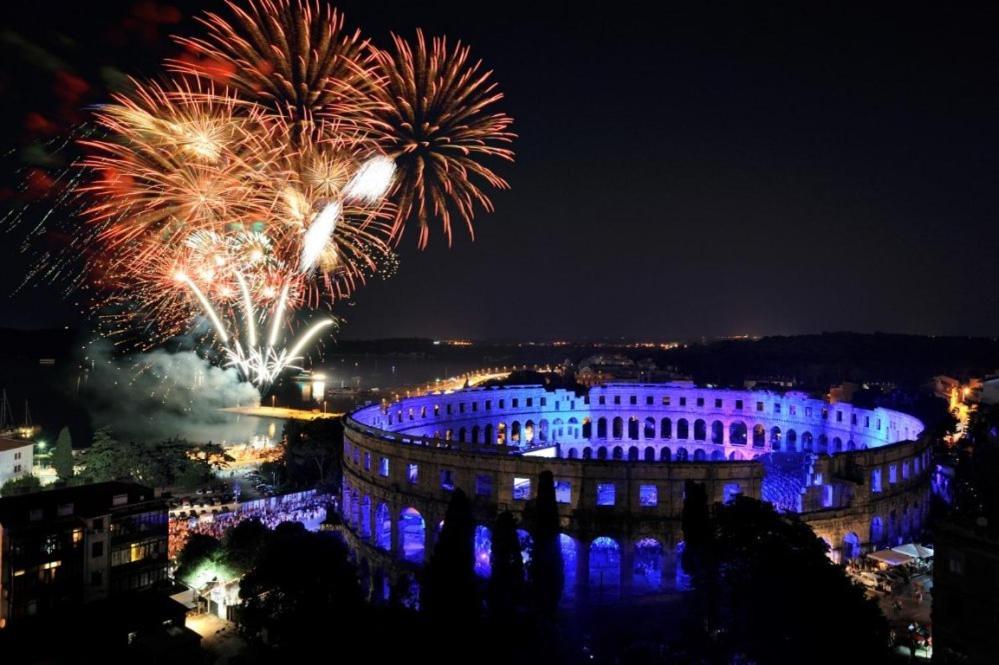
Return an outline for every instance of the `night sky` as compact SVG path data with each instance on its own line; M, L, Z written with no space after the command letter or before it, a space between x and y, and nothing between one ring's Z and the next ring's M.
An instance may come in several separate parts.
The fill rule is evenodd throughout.
M336 312L347 319L341 335L348 338L403 336L542 339L619 337L657 340L744 334L784 334L842 330L999 336L997 185L999 50L999 9L952 3L869 6L874 3L605 3L595 12L580 2L506 2L353 0L337 3L366 35L385 45L390 29L410 36L416 27L466 40L491 69L508 97L502 105L515 119L517 163L502 170L513 189L495 194L496 213L479 215L474 244L462 230L450 252L438 228L427 251L417 252L415 233L403 237L401 271L389 281L375 280ZM167 35L195 29L189 16L216 3L107 2L7 2L0 11L0 77L5 149L20 149L65 127L102 96L108 72L149 76L172 47ZM26 268L14 242L0 235L0 326L77 325L79 317L55 289L42 286L13 298L6 297Z

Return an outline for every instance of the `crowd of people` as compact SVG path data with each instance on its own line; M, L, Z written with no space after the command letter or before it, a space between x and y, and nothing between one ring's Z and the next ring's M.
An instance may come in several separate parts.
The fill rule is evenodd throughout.
M327 507L332 501L331 496L309 491L257 500L238 504L235 509L198 515L171 517L169 524L169 555L172 559L179 553L190 536L194 533L208 535L221 539L227 530L245 520L256 519L269 528L273 528L282 522L295 521L303 523L308 530L318 530L320 523L325 519Z

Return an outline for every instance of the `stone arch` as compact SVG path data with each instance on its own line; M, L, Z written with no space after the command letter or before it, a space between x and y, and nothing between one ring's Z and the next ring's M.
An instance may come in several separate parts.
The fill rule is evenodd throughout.
M479 425L473 425L471 428L471 443L476 444L480 442L479 436L480 430Z
M476 525L474 533L474 568L477 575L484 578L488 578L491 574L491 531L488 526L480 525Z
M640 431L640 422L638 418L634 416L630 416L628 420L628 438L631 440L638 440Z
M513 420L511 424L510 431L510 441L512 444L516 443L520 443L522 436L522 428L521 423L517 420Z
M467 432L466 427L460 427L458 431L458 441L461 443L465 443L466 441Z
M587 459L587 460L592 458L592 449L590 446L586 446L583 450L583 459Z
M560 418L556 418L552 424L552 440L559 440L563 438L564 430L563 426L563 422Z
M592 420L588 417L584 417L582 425L582 437L585 439L592 439Z
M869 540L872 547L876 549L882 542L885 536L883 522L881 516L874 516L871 521L870 527Z
M771 449L777 451L781 450L781 428L777 426L771 427L770 436L770 441Z
M538 440L544 442L548 441L549 437L549 424L547 419L540 419L538 425L538 429L537 436Z
M729 427L729 440L732 445L745 445L747 442L747 427L745 423L741 421L733 421Z
M859 536L854 532L849 532L843 537L842 554L842 561L846 561L854 559L860 556L861 552L861 542Z
M834 437L832 443L832 450L837 453L843 451L843 445L841 437Z
M710 457L711 461L725 461L725 455L724 451L719 449L714 449L711 453Z
M612 456L614 460L622 460L624 456L624 452L622 446L615 446L612 452Z
M742 461L743 457L742 453L738 451L732 451L729 455L729 461Z
M707 455L705 451L701 448L695 448L693 455L693 459L695 462L706 461Z
M711 443L720 445L724 444L724 424L718 420L714 420L711 424Z
M788 429L786 436L786 447L788 451L796 451L797 447L797 432L793 429Z
M817 445L817 452L822 453L828 453L828 436L823 433L818 436Z
M672 438L672 423L671 419L667 417L663 417L660 421L660 438L664 439L668 439Z
M589 549L589 585L590 593L599 597L614 597L620 594L621 560L621 552L617 541L609 537L602 536L593 540Z
M580 437L579 422L577 418L573 416L569 418L567 422L568 426L568 435L576 440Z
M654 439L656 434L656 420L652 417L646 417L644 421L643 438L647 439Z
M391 544L392 522L391 511L385 503L379 503L375 512L375 524L374 537L376 547L388 551L391 549Z
M661 542L654 538L642 538L636 542L634 546L632 580L632 587L634 591L641 593L656 592L662 588L662 573L663 547Z
M706 441L706 422L702 419L696 419L694 422L694 440L699 441Z
M408 507L400 511L399 526L399 548L403 559L409 562L423 564L426 545L426 531L424 518L420 512L414 508Z
M644 461L650 462L655 461L655 449L651 446L647 446L644 450Z
M682 447L677 449L675 457L675 461L680 462L688 462L688 451Z
M628 450L628 461L638 461L639 457L639 448L636 446L630 446Z
M763 448L766 443L766 430L764 425L758 423L753 427L752 443L753 447Z
M808 452L812 452L814 447L814 438L811 432L806 431L801 434L801 447L802 451Z
M360 515L358 532L361 538L368 539L371 535L371 499L369 495L364 495L361 500L360 505Z
M678 439L684 439L684 440L689 438L689 424L686 418L680 418L677 422L676 435Z
M607 460L607 450L606 446L600 446L597 450L597 458L600 460Z
M571 459L577 459L577 450L574 448L570 448L568 451L568 458Z
M563 565L563 598L571 599L575 595L576 579L576 564L578 552L578 546L577 541L570 536L564 533L559 533L559 540Z
M492 444L496 443L496 439L494 437L494 429L492 424L487 424L484 429L484 443L488 444Z
M619 416L615 416L612 421L612 438L619 439L623 438L623 419Z
M522 437L525 443L529 444L533 443L536 434L535 429L535 425L533 420L527 420L523 427Z
M608 434L607 427L607 420L604 416L597 419L597 439L606 439Z

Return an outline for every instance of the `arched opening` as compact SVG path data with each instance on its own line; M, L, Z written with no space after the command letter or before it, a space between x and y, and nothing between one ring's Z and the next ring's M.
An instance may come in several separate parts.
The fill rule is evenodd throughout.
M591 447L588 446L583 449L583 459L587 460L592 459L592 451Z
M496 443L500 445L505 445L507 441L507 432L506 423L501 422L496 425Z
M639 450L637 446L631 446L628 450L628 461L638 461L639 457Z
M660 542L654 538L642 538L635 544L634 549L632 586L634 591L641 593L658 592L662 587L662 570L663 548Z
M870 542L872 546L876 548L878 546L882 543L884 536L883 522L880 516L876 516L872 518L870 526Z
M671 461L671 451L668 447L664 447L660 449L660 460L668 462Z
M724 424L720 421L716 420L711 423L711 443L720 445L724 444Z
M571 459L576 459L577 457L577 452L575 448L570 448L568 451L568 458Z
M362 538L370 538L371 534L371 497L366 495L361 499L360 506L359 533Z
M695 462L700 461L706 461L707 457L706 453L702 448L698 448L694 450L693 458Z
M833 452L842 452L843 446L842 439L839 437L834 437L832 442L833 446Z
M607 421L605 417L600 417L597 422L597 439L607 439Z
M842 560L845 561L854 559L860 556L861 552L861 543L858 535L853 532L849 532L844 537L842 551Z
M458 441L465 444L466 440L467 431L465 427L460 427L458 433Z
M612 425L612 438L619 439L623 438L623 419L619 416L613 418Z
M529 420L524 424L523 433L523 439L525 443L530 444L534 441L535 433L535 426L533 420Z
M694 439L697 441L706 441L706 422L702 419L697 419L694 423Z
M590 544L589 581L590 593L599 597L618 596L620 588L621 560L619 544L613 539L608 537L598 537Z
M400 551L404 560L414 563L423 563L425 550L425 522L420 512L410 506L401 511L399 522L399 529Z
M484 578L488 578L491 573L491 530L487 527L483 525L476 525L474 535L474 568L477 575Z
M647 417L644 422L643 435L644 439L654 439L656 434L656 426L655 419L651 417Z
M522 562L525 569L525 578L527 573L527 567L531 561L533 548L533 540L529 532L523 529L517 529L516 532L518 537L518 541L521 553Z
M521 440L521 423L515 419L511 424L510 433L510 439L511 443L519 443Z
M665 417L660 420L660 438L667 439L672 438L672 422L670 418Z
M818 438L817 444L817 452L822 453L828 453L828 437L824 434L820 434Z
M770 437L770 443L772 450L779 451L781 448L781 431L780 427L776 427L771 428Z
M802 447L802 451L810 452L813 451L813 435L807 431L802 433L801 437Z
M597 458L600 460L607 460L607 448L604 446L600 446L597 450Z
M375 545L388 552L391 548L391 531L392 527L391 518L391 512L385 503L380 503L377 507L375 513Z
M756 424L753 429L753 434L752 445L755 447L764 447L766 442L766 430L763 424Z
M570 417L568 421L568 428L567 435L572 438L576 439L580 438L579 422L576 417Z
M480 429L478 425L473 425L471 429L471 442L476 444L480 442L479 433L480 435Z
M787 450L792 452L797 450L797 432L793 429L788 429L786 437L786 444Z
M655 450L652 446L647 446L644 451L644 461L650 462L655 461Z
M562 440L564 433L563 422L560 418L556 418L553 422L552 429L552 440Z
M684 448L679 448L676 452L675 461L680 462L688 462L688 451Z
M739 461L743 460L743 456L741 452L737 451L730 452L729 459L731 461Z
M639 437L639 421L637 417L631 416L628 421L628 438L631 440L637 440Z
M538 424L538 432L537 437L539 441L544 442L548 441L549 435L549 422L545 419L541 419Z
M572 537L564 533L560 533L559 537L563 566L563 598L573 598L575 594L576 582L576 573L577 543Z
M711 461L725 461L725 456L724 451L716 449L717 450L713 450L710 457Z
M622 460L624 454L622 446L614 446L612 455L614 460Z
M747 427L743 421L735 421L730 424L729 431L729 442L734 445L745 445L747 442Z
M677 430L676 435L678 439L684 439L684 440L689 438L689 425L687 419L682 418L677 421Z
M585 439L592 439L592 420L588 417L584 419L582 425L582 437Z
M685 546L685 542L681 541L676 545L675 552L676 569L675 572L675 582L677 590L684 591L688 590L692 588L692 579L690 575L686 574L683 565L683 557Z

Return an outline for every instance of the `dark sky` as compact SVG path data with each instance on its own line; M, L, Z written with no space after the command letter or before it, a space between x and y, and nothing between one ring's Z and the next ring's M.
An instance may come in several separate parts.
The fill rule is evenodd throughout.
M516 164L505 170L513 189L495 194L496 213L479 217L474 244L461 234L450 252L439 232L426 252L416 252L414 234L403 239L401 271L390 281L375 281L357 293L354 304L337 310L346 320L343 337L418 336L534 339L615 337L665 339L741 334L780 334L837 330L999 335L997 186L999 9L969 4L613 2L585 11L586 2L352 1L339 3L351 22L383 45L390 29L410 34L415 26L465 39L496 73L519 135ZM188 19L175 26L171 5L187 16L214 3L67 3L39 2L4 8L2 96L8 146L24 143L25 112L57 102L30 94L34 86L53 87L44 73L25 83L30 67L10 55L26 48L12 34L73 53L67 65L85 79L104 64L138 75L154 73L154 62L169 49L168 32L191 29ZM44 289L0 304L0 326L72 322L72 316ZM0 277L10 285L24 267L4 241Z

